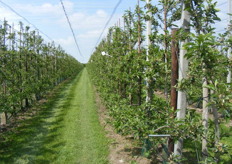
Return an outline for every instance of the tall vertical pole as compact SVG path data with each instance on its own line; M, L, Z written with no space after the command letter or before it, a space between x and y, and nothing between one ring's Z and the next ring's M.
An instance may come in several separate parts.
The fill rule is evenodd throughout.
M7 27L8 25L5 19L4 20L3 27L4 31L3 36L3 43L4 47L3 48L5 49L6 43L6 39ZM1 113L0 112L0 117L1 125L6 125L7 119L7 113L5 112ZM7 80L5 80L7 79L3 80L3 85L2 83L3 89L2 87L3 93L3 95L6 96L7 92ZM5 71L6 64L4 61L3 68ZM6 58L6 54L5 52L3 58ZM7 50L4 50L2 51L6 51Z
M120 28L120 20L119 18L117 25L118 23L117 27Z
M176 83L177 85L178 77L178 42L176 36L178 30L179 29L175 28L173 29L172 30L172 49L171 47L172 55L172 69L171 74L172 72L171 81L171 104L170 102L171 107L173 107L175 111L177 108L177 91L175 87Z
M14 23L12 23L12 32L14 36L12 39L12 49L13 51L17 49L16 47L15 49L15 40L16 38L15 37L16 33L15 35Z
M9 25L8 24L9 28L9 35L10 37L8 41L9 41L8 45L9 43L8 48L10 50L12 50L12 45L11 47L12 43L12 37L11 39L12 31L12 27Z
M168 9L167 5L168 7L168 2L169 1L165 0L163 5L165 6L163 6L164 10L164 14L163 12L164 16L164 54L165 70L165 85L164 92L166 100L167 102L168 98L168 84L167 86L168 82L168 45L167 34L168 36L167 32L168 28L167 22L168 24L167 19Z
M188 52L184 49L183 45L187 43L188 42L187 38L186 40L181 41L180 46L179 66L179 78L178 76L179 82L187 77L188 64L188 60L185 58L185 54ZM179 111L177 113L177 118L180 119L184 119L186 114L187 103L187 99L186 94L185 92L180 90L181 91L178 91L177 105L177 109L179 109ZM183 29L187 32L189 32L190 28L190 14L186 9L185 11L186 7L185 1L183 1L183 5L181 19L181 23L182 29ZM181 156L182 154L183 140L181 137L176 143L174 149L174 154L177 155Z
M19 35L20 33L19 40L19 60L20 58L19 64L19 68L21 72L22 70L22 53L23 41L22 43L24 30L23 28L23 24L22 22L18 23L20 24L20 31ZM19 80L22 85L23 82L23 75L24 74L20 73ZM22 96L20 96L21 106L21 110L23 110L24 104L23 106L23 101ZM21 94L23 91L23 89L21 85L20 92Z
M148 18L146 22L146 30L147 28L146 37L146 43L147 47L146 52L146 61L149 62L149 50L151 43L150 37L151 33L151 21L152 13L150 11L150 4L151 6L150 1L152 0L146 0L147 6L147 10ZM151 101L152 93L150 86L149 78L147 76L145 80L146 82L146 88L147 86L146 93L146 103L149 103ZM147 67L146 70L147 71L149 71Z
M178 79L178 43L176 35L178 30L179 29L175 28L173 29L172 30L172 43L171 47L172 57L171 56L172 64L171 81L171 99L170 104L173 109L174 110L172 115L171 117L175 118L174 113L175 110L176 112L177 106L177 91L175 87L177 83ZM174 151L174 142L172 138L169 138L168 144L168 148L170 153Z
M208 85L208 81L207 77L203 77L203 84L202 88L204 89L202 89L203 95L203 103L202 122L203 128L202 145L202 150L203 160L207 159L208 155L208 151L207 147L208 143L208 127L209 111L208 105L209 101L209 89L205 87ZM203 69L203 73L206 74L206 69Z
M231 83L231 74L232 76L231 71L231 67L229 67L228 70L227 79L227 83ZM232 0L228 0L229 12L230 13L228 14L232 14L232 5L231 7L232 3ZM232 16L230 15L229 16L228 29L231 30L231 24ZM231 47L229 47L227 54L228 59L232 58L231 57Z
M128 14L129 18L128 16L129 20L129 24L127 25L129 25L128 29L129 35L129 51L131 55L132 49L132 45L131 41L132 43L131 39L132 41L131 37L132 39L131 28L131 22L132 24L131 17L131 8L129 8L129 16ZM131 106L133 103L133 99L131 91L129 94L130 104ZM132 84L130 82L129 86L130 90L132 88ZM129 74L131 74L131 68L129 68Z
M140 0L138 0L138 12L137 10L138 14L138 54L140 57L141 51L141 25L140 10ZM138 81L139 88L138 95L138 104L141 105L142 103L142 78L140 74Z
M137 10L138 14L137 12L138 16L138 52L140 55L141 51L141 32L140 19L140 0L138 0L138 12Z

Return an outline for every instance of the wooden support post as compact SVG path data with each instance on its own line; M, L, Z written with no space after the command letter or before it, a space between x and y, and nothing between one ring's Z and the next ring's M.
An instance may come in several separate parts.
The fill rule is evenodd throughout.
M176 28L172 29L172 43L171 48L172 54L171 52L172 58L171 56L172 62L172 66L171 83L171 99L170 104L174 111L175 112L177 108L177 91L175 87L177 83L178 79L178 42L176 36L178 30L179 29ZM168 145L169 152L172 153L174 150L174 142L172 138L169 138ZM173 118L175 117L174 112L172 116Z
M177 91L175 87L177 83L178 79L178 51L179 53L178 46L178 42L176 36L178 30L179 29L176 28L172 29L172 50L171 48L172 52L172 67L171 84L171 107L173 107L175 111L177 108Z

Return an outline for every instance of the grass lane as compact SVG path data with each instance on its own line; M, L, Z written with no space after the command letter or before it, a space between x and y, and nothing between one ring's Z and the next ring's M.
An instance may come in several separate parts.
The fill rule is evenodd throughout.
M108 143L103 129L100 125L98 118L93 89L86 69L85 68L75 80L59 90L55 97L43 106L42 105L43 110L37 115L31 119L25 120L19 128L15 129L14 133L10 134L10 132L4 136L4 142L0 140L0 163L66 163L73 164L71 163L80 164L103 164L108 163L107 157L108 155Z

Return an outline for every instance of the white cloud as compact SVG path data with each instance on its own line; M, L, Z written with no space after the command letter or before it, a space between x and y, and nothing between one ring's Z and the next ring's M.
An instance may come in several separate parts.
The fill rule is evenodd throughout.
M86 12L74 12L74 5L75 4L70 1L66 0L67 1L63 1L64 3L65 8L68 14L70 20L74 29L77 30L83 29L85 30L98 29L102 29L107 20L109 16L106 12L106 11L100 9L96 11L97 12L91 14ZM45 3L41 5L35 5L29 4L25 5L19 4L15 5L15 6L18 10L26 13L30 15L33 15L34 19L37 15L37 17L41 18L41 20L45 22L47 18L53 18L53 22L63 26L64 27L68 27L67 21L64 12L60 3L55 4L49 3Z
M15 21L21 20L21 18L12 12L7 9L3 7L0 7L0 19L2 22L5 18L7 21L12 23L13 22L17 22Z
M90 3L95 10L88 11L89 3L85 1L86 10L76 10L75 1L73 0L63 0L65 8L70 19L73 28L76 35L79 46L82 52L85 57L80 59L80 55L78 55L76 46L70 30L63 10L61 5L59 1L47 1L47 3L32 3L35 1L27 1L30 3L24 4L20 4L19 2L16 4L11 4L11 7L15 9L19 13L26 18L35 25L41 30L45 33L52 38L57 38L53 40L58 44L59 44L68 52L74 56L80 61L87 62L90 55L108 19L110 15L107 11L110 7L106 7L107 4L101 4L105 6L100 6L98 1L94 4ZM10 22L15 22L15 28L19 28L16 24L22 19L8 9L0 6L0 20L3 20L5 18ZM115 14L113 20L112 18L111 23L115 23L120 15ZM28 24L23 21L26 26ZM107 33L107 29L103 36ZM48 38L44 37L45 41ZM77 7L80 8L80 6Z
M64 14L62 7L60 3L54 4L49 3L45 3L41 5L37 5L27 4L28 5L22 4L24 5L20 4L15 5L15 9L16 8L21 11L24 12L36 15L46 15L59 16L63 16ZM73 11L74 5L71 1L63 1L64 5L67 12L69 13Z
M99 37L102 31L100 30L92 30L90 31L85 32L87 33L83 33L77 36L79 38L84 39L95 38Z
M107 13L103 10L99 10L96 12L99 17L103 17L103 18L107 17Z
M102 29L108 18L108 14L103 10L97 10L96 12L92 14L81 12L75 12L69 15L70 20L74 29L83 29L87 30L92 29ZM62 25L67 25L67 21L65 17L64 17L60 19L59 22Z
M63 46L70 46L74 45L75 41L74 43L74 40L72 36L69 36L65 38L54 39L56 40L54 41Z

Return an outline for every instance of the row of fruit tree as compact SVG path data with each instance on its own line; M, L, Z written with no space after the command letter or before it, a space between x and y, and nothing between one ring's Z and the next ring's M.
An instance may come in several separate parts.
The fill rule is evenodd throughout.
M19 28L9 24L5 19L0 27L0 73L0 102L1 124L6 124L11 116L16 116L18 112L24 111L29 107L42 98L46 96L47 93L57 85L63 81L76 75L82 69L83 65L74 58L66 53L60 46L55 46L55 42L48 43L44 40L37 30L31 30L29 26L24 26L22 22L19 23Z
M186 1L166 0L161 0L154 2L147 0L147 3L141 2L136 7L134 11L129 10L123 15L124 23L123 27L117 26L111 27L106 38L101 41L91 57L87 66L92 79L105 103L108 108L113 119L113 123L117 131L125 135L131 135L142 142L146 140L144 148L149 149L148 156L155 155L159 156L160 145L165 145L168 141L168 157L164 160L179 162L191 159L193 163L199 162L206 163L230 163L232 160L231 142L226 141L231 140L228 123L231 119L232 109L231 78L231 71L232 61L230 57L231 45L232 45L231 28L227 28L226 32L221 34L216 33L215 24L221 21L218 15L219 10L216 9L217 2L210 0L190 0ZM175 100L178 106L172 106L170 93L172 89L175 89L178 96ZM158 137L160 138L149 138L149 134L167 134L171 136L170 138ZM173 78L174 70L178 70L179 78L176 79L176 84L171 86L171 79ZM179 69L172 68L172 56L177 57ZM149 22L151 31L147 37L146 33ZM178 22L181 22L180 28L173 33L173 28L177 28Z

